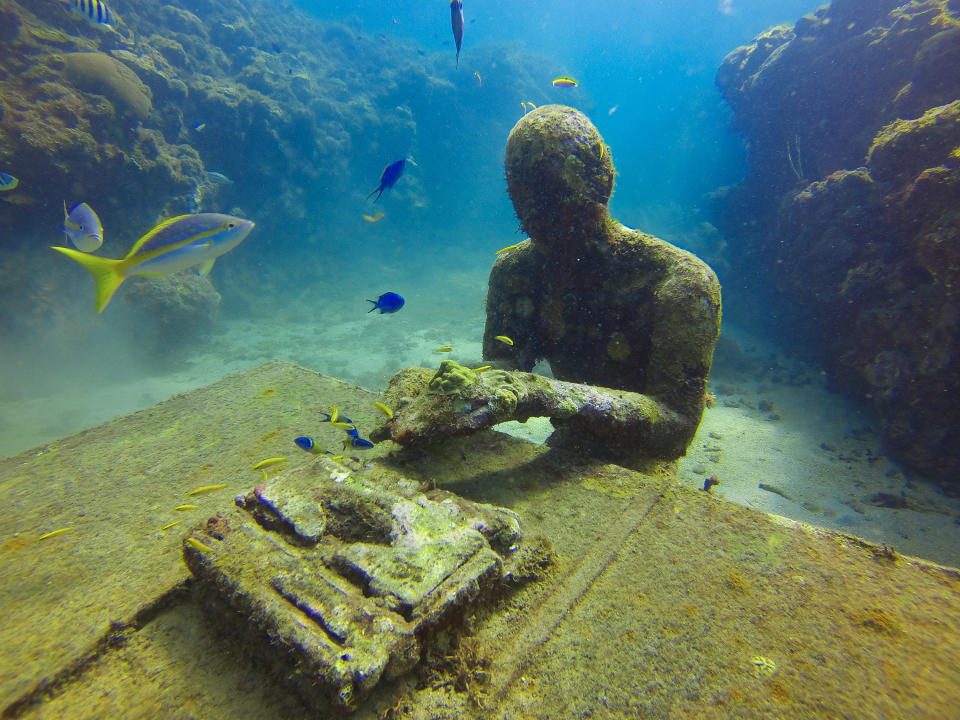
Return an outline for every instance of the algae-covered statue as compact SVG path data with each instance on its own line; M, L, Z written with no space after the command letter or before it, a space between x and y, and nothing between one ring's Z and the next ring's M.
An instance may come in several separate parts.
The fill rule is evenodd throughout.
M615 172L609 148L588 118L573 108L551 104L527 113L514 127L507 142L505 165L509 193L522 227L531 238L498 257L490 276L483 350L485 360L504 360L528 372L540 358L547 361L557 379L627 390L644 395L650 422L637 427L633 446L649 456L671 459L681 456L694 436L704 409L706 383L720 326L721 303L719 283L713 271L697 257L653 236L626 227L610 217L607 205L612 193ZM582 437L587 430L575 420L555 420L554 443L594 439L604 446L605 438ZM507 335L513 346L495 339Z
M704 410L707 380L720 324L720 286L712 270L693 255L652 236L625 227L609 217L607 206L613 187L614 171L609 151L594 126L579 111L561 106L545 106L523 116L509 136L506 154L507 186L523 228L531 238L499 255L490 275L483 357L501 367L470 368L448 360L434 373L426 368L406 368L391 379L383 398L395 407L389 419L369 436L376 441L389 438L407 447L477 431L508 420L548 416L556 428L549 444L584 449L630 467L679 458L692 440ZM554 379L529 372L540 358L549 361Z

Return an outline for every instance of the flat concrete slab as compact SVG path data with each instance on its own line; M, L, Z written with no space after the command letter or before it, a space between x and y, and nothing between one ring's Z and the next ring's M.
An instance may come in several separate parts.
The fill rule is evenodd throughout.
M561 454L495 433L487 433L391 460L381 445L353 466L362 477L404 477L419 483L429 497L432 486L518 513L525 541L551 547L553 561L541 579L504 587L497 602L457 625L465 639L434 638L440 652L426 655L412 673L378 686L353 715L360 718L796 717L950 717L960 705L960 575L839 534L798 525L723 502L704 492L674 486L669 466L643 474L593 460ZM291 471L315 458L292 447L292 438L306 433L335 449L341 435L312 420L334 403L366 429L375 417L372 394L292 365L271 363L0 464L0 485L7 501L0 540L0 707L5 717L333 717L338 713L284 690L284 661L264 643L213 628L181 557L182 536L218 511L232 511L234 495L250 492L262 478L249 469L262 458L287 454ZM168 531L158 529L182 516L172 508L186 503L199 505ZM228 488L185 499L191 488L222 483ZM40 541L40 535L62 527L74 529Z

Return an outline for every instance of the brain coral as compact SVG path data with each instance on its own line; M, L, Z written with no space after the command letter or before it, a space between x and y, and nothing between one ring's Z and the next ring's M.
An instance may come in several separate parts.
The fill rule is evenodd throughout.
M130 114L141 120L146 118L152 107L150 91L133 71L121 62L108 55L96 52L70 53L64 56L66 78L78 89L88 92L102 94L117 106L119 111Z

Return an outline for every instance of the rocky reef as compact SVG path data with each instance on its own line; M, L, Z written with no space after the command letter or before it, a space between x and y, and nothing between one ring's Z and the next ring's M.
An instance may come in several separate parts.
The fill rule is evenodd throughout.
M237 0L198 0L186 8L152 0L113 7L113 27L93 25L66 4L44 0L0 0L0 169L21 179L17 191L0 194L0 239L6 260L0 278L11 299L0 311L0 322L27 332L64 320L62 298L73 298L88 279L52 259L47 246L61 240L62 202L90 202L106 228L102 255L120 258L158 219L186 212L222 211L256 220L257 234L242 249L252 270L224 262L212 279L229 277L237 287L263 286L272 280L286 288L295 272L310 280L312 263L294 261L315 253L317 244L336 244L330 228L338 224L357 227L364 197L386 161L419 150L417 134L425 134L439 158L456 153L467 163L474 149L424 130L452 107L464 87L479 101L475 80L465 71L458 77L446 54L426 53L402 38L379 38L364 32L360 17L341 23L323 22L288 4L244 3ZM486 99L499 104L517 97L540 96L518 57L490 49L485 57L497 61L504 78ZM412 173L399 190L413 209L429 206L430 190ZM492 124L488 116L461 113L458 119L464 132ZM284 277L268 275L279 251L291 255Z
M960 407L953 400L960 388L960 202L960 2L931 0L863 2L837 0L794 24L771 29L728 55L717 75L717 83L734 112L733 125L748 141L749 174L738 187L726 191L717 208L717 224L729 238L736 273L747 280L734 302L757 305L758 298L773 296L774 302L764 306L779 330L799 345L812 348L824 364L834 388L870 403L881 417L888 451L903 464L960 492Z

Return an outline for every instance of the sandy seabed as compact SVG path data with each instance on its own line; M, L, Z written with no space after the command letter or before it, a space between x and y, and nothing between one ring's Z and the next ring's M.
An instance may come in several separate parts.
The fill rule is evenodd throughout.
M945 497L931 482L909 477L883 453L878 419L827 389L821 370L788 357L781 350L739 329L726 327L723 342L732 343L746 363L740 367L726 363L719 351L709 389L717 396L679 469L679 483L700 488L711 475L720 481L711 491L734 503L891 545L896 551L960 568L960 498ZM306 297L291 298L289 309L271 313L271 318L222 320L223 330L176 370L113 382L72 383L47 396L22 397L0 401L0 455L9 456L166 399L278 357L373 390L382 389L394 372L408 365L435 367L444 357L463 362L480 362L483 327L483 298L473 277L447 277L444 292L431 298L408 297L407 307L393 315L380 315L348 303L326 303L313 308ZM542 442L552 430L548 420L535 418L524 424L508 423L501 430L533 442ZM454 346L452 353L436 353L437 346Z

